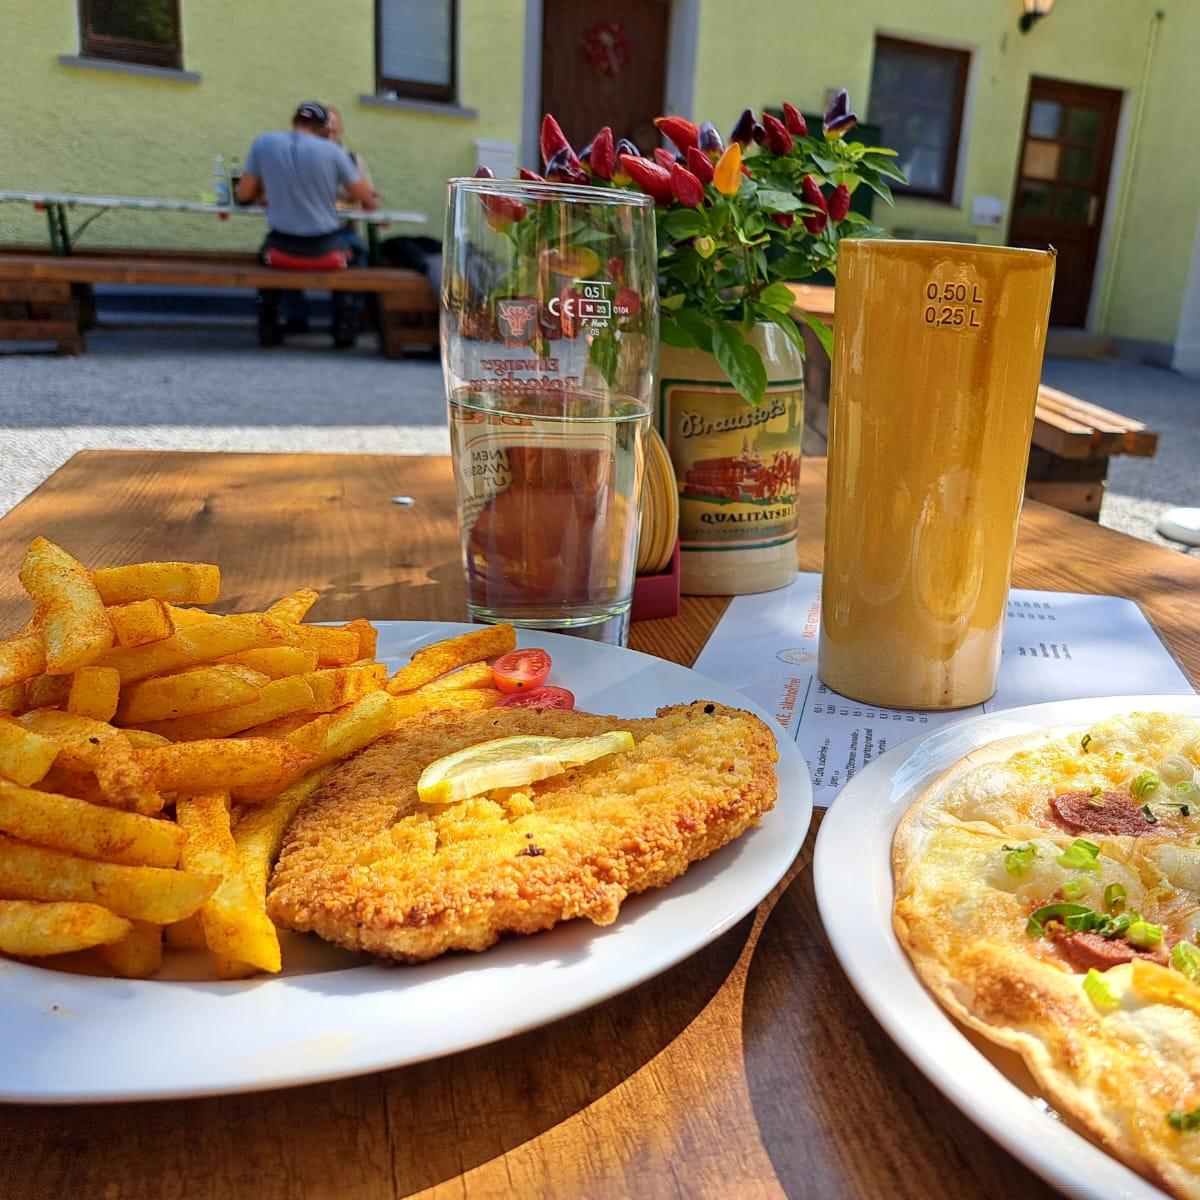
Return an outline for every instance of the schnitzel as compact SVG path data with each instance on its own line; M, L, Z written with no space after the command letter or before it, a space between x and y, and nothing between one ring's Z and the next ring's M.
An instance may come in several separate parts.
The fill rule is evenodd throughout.
M267 909L277 925L317 935L348 948L408 962L427 960L450 950L485 950L506 933L533 933L580 916L604 926L614 921L625 896L664 885L757 823L776 800L775 738L764 722L740 710L702 701L663 709L654 718L626 719L559 710L537 711L517 708L435 713L385 736L344 765L315 794L288 829L271 884ZM519 789L503 789L444 807L421 804L415 786L424 766L447 754L492 739L520 734L578 738L617 729L631 732L635 747Z

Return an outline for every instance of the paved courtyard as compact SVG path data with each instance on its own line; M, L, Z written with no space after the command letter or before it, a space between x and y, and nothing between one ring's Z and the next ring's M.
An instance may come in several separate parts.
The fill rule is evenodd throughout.
M445 453L448 446L440 366L434 359L414 358L399 364L382 359L369 337L352 353L333 353L324 335L293 339L280 350L262 351L246 326L111 328L91 333L88 353L75 359L40 354L0 356L0 513L8 510L78 449L127 448L324 451L408 454ZM1162 434L1158 455L1152 459L1118 457L1113 460L1102 523L1159 542L1153 523L1165 508L1200 502L1200 383L1161 369L1134 364L1048 359L1045 382L1142 420Z

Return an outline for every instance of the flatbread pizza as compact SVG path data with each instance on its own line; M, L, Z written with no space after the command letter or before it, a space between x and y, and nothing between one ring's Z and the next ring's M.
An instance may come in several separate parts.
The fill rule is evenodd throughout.
M1134 712L1082 730L1054 731L996 742L971 753L933 782L906 813L894 838L895 930L927 988L962 1023L1022 1056L1049 1102L1118 1158L1176 1196L1200 1199L1200 811L1200 722L1177 714Z

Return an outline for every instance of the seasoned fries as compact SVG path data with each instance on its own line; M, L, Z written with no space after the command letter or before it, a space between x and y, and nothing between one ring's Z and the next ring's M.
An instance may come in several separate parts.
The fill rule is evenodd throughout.
M114 643L115 635L101 597L84 567L62 549L44 538L36 538L29 548L19 571L20 580L33 601L35 631L43 642L47 674L64 675L95 661Z
M220 588L220 571L216 565L199 563L154 562L104 568L91 572L91 579L105 605L116 605L147 599L156 599L177 604L211 604L217 599Z
M260 896L245 876L231 831L225 796L219 792L193 796L181 796L177 802L177 820L187 835L183 866L194 871L219 876L221 881L216 890L200 909L199 917L208 948L223 958L250 965L269 972L278 972L281 967L280 948L275 928L265 911L265 896Z
M51 739L28 729L8 717L0 717L0 776L24 786L30 786L43 778L49 770L59 752L59 745Z
M376 660L377 630L361 617L339 626L305 623L320 596L302 587L261 610L220 617L201 606L217 601L220 569L204 563L152 562L89 569L50 541L38 537L25 555L19 574L34 607L25 627L0 640L0 954L43 959L60 970L105 970L119 978L144 979L159 971L166 948L206 951L216 979L233 979L282 969L279 940L264 907L268 878L290 820L341 762L397 726L431 711L490 707L501 699L486 661L514 647L514 631L506 626L485 627L423 648L389 681L387 667Z
M416 651L409 663L388 681L387 690L394 694L409 691L431 682L439 676L465 665L496 657L515 648L515 629L508 625L487 626Z
M89 717L101 721L111 721L116 712L120 688L120 677L117 671L111 667L89 666L80 668L74 673L67 699L67 709L70 713Z
M0 836L0 895L20 899L55 901L83 901L97 903L119 915L160 924L177 921L198 910L216 888L219 880L209 875L153 867L120 865L81 858Z
M114 629L118 646L134 647L169 638L176 630L166 604L162 600L150 598L108 608L108 615Z
M79 902L39 902L19 900L0 900L0 952L20 957L40 957L76 951L114 942L125 936L133 927L131 922L96 904Z
M116 723L123 725L138 725L233 707L258 700L267 677L236 664L215 664L184 670L175 674L151 678L129 685L122 689L120 703L115 711Z

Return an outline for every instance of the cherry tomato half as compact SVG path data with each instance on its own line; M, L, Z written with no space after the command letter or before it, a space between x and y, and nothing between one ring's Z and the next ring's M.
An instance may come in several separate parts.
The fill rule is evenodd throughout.
M574 709L575 697L569 690L555 686L544 686L521 692L508 695L498 702L498 707L512 707L542 710L547 709Z
M513 650L500 656L493 665L493 675L496 686L505 693L524 692L541 687L551 671L551 659L548 653L540 648Z

